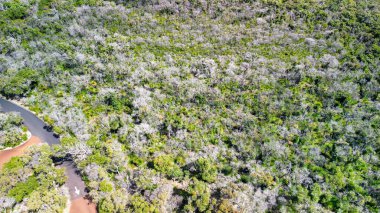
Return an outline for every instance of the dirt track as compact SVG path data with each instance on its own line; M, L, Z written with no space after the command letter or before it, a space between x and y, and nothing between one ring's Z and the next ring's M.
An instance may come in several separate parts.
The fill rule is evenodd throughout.
M72 201L70 209L70 213L96 213L96 205L92 203L91 203L87 200L82 197L80 198L78 198Z

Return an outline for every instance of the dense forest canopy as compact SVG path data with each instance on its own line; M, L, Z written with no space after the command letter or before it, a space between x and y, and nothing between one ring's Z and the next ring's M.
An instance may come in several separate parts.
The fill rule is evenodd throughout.
M99 212L374 212L380 211L380 104L379 100L380 18L380 4L378 0L166 0L115 1L87 0L0 0L0 95L10 99L17 99L40 117L60 136L62 145L51 148L44 146L38 147L6 164L0 174L0 209L27 209L40 212L61 212L66 204L63 169L52 167L51 157L70 155L75 162ZM35 200L43 195L46 199Z

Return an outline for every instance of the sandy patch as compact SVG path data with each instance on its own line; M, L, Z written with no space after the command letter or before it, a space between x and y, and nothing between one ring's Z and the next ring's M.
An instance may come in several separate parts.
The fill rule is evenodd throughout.
M96 205L88 200L82 197L80 198L78 198L72 201L71 202L70 213L96 213Z
M39 144L43 142L37 137L36 136L32 136L28 141L12 149L11 149L0 151L0 168L2 168L3 164L7 162L13 157L19 156L23 154L27 148L33 145Z

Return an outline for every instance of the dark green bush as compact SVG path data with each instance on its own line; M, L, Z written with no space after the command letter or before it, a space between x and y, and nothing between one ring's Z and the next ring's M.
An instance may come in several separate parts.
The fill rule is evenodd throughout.
M199 158L195 163L199 178L207 182L213 182L216 180L217 174L217 167L215 163L211 159L205 158Z
M28 92L35 88L38 83L38 74L35 70L27 68L19 71L9 79L4 79L1 81L0 79L0 85L1 93L8 97L22 96L26 96Z
M20 202L32 192L36 189L38 188L39 184L36 177L32 176L25 181L26 182L21 182L19 183L13 188L8 192L8 195L15 198L17 202Z
M23 4L19 1L18 0L14 0L14 1L4 3L4 5L6 9L6 16L11 19L13 20L16 19L21 19L26 17L28 13L27 8L27 6Z

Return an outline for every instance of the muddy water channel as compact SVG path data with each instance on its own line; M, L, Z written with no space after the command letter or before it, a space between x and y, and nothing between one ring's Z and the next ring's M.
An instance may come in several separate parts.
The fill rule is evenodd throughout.
M31 139L21 146L16 148L3 151L0 151L0 167L4 163L10 160L11 157L21 155L27 147L35 144L42 143L46 143L50 145L59 144L60 142L59 138L52 132L47 130L46 124L31 112L11 102L4 99L0 98L0 111L7 112L18 112L24 118L24 123L28 128L32 135ZM70 212L74 213L77 212L96 212L96 207L87 200L85 198L87 194L84 183L79 175L74 163L69 160L61 160L60 162L56 162L59 167L63 167L66 169L67 181L65 185L68 187L70 193L71 207Z

